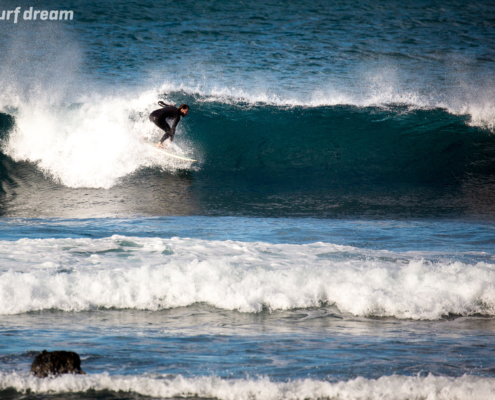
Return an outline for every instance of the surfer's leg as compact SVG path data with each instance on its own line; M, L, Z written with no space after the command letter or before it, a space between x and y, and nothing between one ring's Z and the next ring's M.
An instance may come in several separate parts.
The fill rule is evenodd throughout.
M172 139L172 135L170 135L170 132L165 132L165 133L157 144L157 147L161 147L164 148L170 144ZM165 141L166 146L162 145L164 144Z
M173 137L170 132L171 132L171 129L169 125L165 122L166 127L160 127L165 130L165 132L158 144L158 147L163 147L163 142L167 140L168 140L170 143L173 138Z
M168 138L172 138L171 132L171 128L164 118L161 122L159 117L160 113L152 112L149 117L151 122L153 122L156 126L165 131L165 133L157 144L157 147L164 147L162 143ZM161 110L156 110L159 111Z
M159 127L165 131L165 132L161 139L160 140L157 145L159 147L166 147L162 145L164 141L168 141L168 142L167 146L170 143L173 138L173 137L171 134L171 129L169 125L165 122L163 123L167 126L161 126Z
M161 113L159 112L162 110L154 110L149 116L150 121L154 123L154 124L158 126L157 120Z
M161 128L165 130L165 132L161 139L160 140L161 143L164 142L167 138L171 138L173 136L169 133L171 132L171 128L170 128L167 123L167 128Z
M160 118L161 114L162 113L159 112L163 110L156 110L150 114L149 118L151 122L152 122L161 129L163 130L167 133L171 131L171 128L164 118Z

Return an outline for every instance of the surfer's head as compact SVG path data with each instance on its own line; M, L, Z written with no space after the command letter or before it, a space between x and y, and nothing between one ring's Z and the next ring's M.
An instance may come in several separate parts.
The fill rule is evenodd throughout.
M184 115L184 117L188 114L189 108L190 107L186 104L181 104L178 108L180 111L183 117Z

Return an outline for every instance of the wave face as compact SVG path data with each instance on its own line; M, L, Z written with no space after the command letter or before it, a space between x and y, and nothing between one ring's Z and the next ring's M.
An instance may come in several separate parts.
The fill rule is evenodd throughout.
M38 394L59 393L74 393L83 395L89 391L128 392L155 398L173 398L178 397L213 398L229 400L239 399L276 400L281 398L295 400L327 398L354 398L402 400L433 398L441 400L449 400L475 398L480 400L491 399L495 393L495 379L470 376L455 378L429 376L421 377L387 376L374 380L362 378L334 383L309 379L292 381L287 383L275 382L263 378L250 380L226 380L215 377L187 378L180 376L171 379L168 375L142 376L111 376L107 374L83 376L65 376L54 379L40 379L14 373L0 373L0 391L9 388L21 393L29 392Z
M482 177L491 175L494 171L495 154L491 150L494 137L484 130L466 127L466 117L452 115L441 109L410 109L406 106L361 107L345 105L322 107L281 107L264 105L243 107L239 105L231 106L215 103L195 104L195 113L187 125L195 142L200 144L205 157L202 167L205 175L218 174L227 179L249 178L264 183L278 185L284 188L297 185L302 188L330 187L337 184L398 183L420 184L432 182L451 183L460 182L468 176Z
M489 259L470 263L444 259L442 255L433 253L415 254L374 251L322 243L303 245L209 241L194 239L149 239L116 236L105 239L22 239L16 242L0 242L3 261L0 277L0 314L14 314L53 309L68 311L82 311L103 308L154 310L188 306L198 303L206 303L220 309L254 312L335 305L342 313L360 316L392 316L397 318L438 319L448 315L495 315L495 273Z

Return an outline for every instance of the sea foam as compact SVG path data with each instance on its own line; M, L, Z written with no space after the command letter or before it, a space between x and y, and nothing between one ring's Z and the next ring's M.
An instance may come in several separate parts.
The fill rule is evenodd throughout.
M485 262L465 263L449 259L447 255L424 253L399 253L367 250L324 243L297 245L171 238L167 239L115 236L104 239L23 239L16 242L0 242L0 314L14 314L47 309L78 311L106 308L155 310L187 306L202 302L221 309L254 312L335 305L341 312L359 316L393 316L397 318L438 319L448 314L467 315L477 314L495 315L495 267Z
M13 373L0 372L0 390L10 388L22 393L28 392L37 394L50 393L85 392L90 390L135 393L156 398L194 397L199 398L215 398L225 400L278 400L282 399L295 400L330 398L334 399L403 400L423 399L454 400L468 399L491 400L495 395L495 379L467 375L457 378L430 375L425 377L391 376L384 376L375 380L360 377L350 381L332 382L308 379L285 382L275 382L267 378L236 380L228 380L213 376L189 378L180 376L172 377L165 375L131 376L113 376L108 374L79 376L67 375L51 379L41 379L30 376Z

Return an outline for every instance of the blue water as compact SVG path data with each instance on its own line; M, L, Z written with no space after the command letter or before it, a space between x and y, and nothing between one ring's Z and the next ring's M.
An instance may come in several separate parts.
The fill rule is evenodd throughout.
M341 2L321 1L277 2L186 1L150 3L131 1L47 1L40 4L3 1L0 10L37 9L74 11L73 21L0 21L0 397L10 399L92 398L103 399L166 398L271 399L494 399L495 391L494 353L495 315L495 134L495 7L492 2L430 1ZM150 151L141 140L157 141L161 134L147 119L159 101L190 104L190 114L180 121L172 150L199 160L193 164L175 162ZM30 375L30 363L43 349L77 351L86 375L38 379Z

